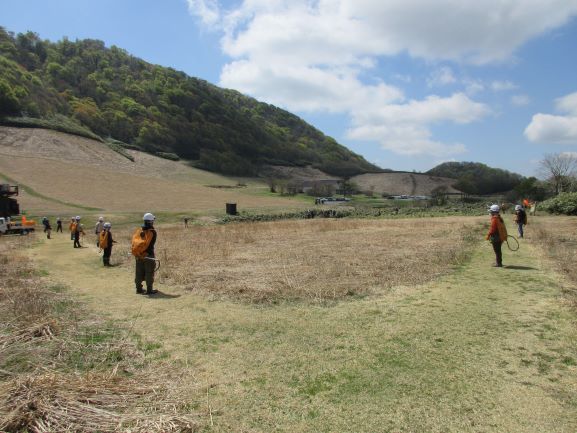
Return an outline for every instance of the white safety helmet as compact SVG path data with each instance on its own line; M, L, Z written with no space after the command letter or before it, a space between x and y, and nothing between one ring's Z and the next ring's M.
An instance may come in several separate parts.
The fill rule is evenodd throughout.
M78 221L82 218L80 216L76 216L75 219L76 220Z
M155 216L151 213L145 213L143 217L143 220L146 221L153 221L155 220Z
M98 219L99 223L100 222L104 221L103 217L101 215Z
M493 213L497 213L500 212L500 208L499 205L495 204L494 204L490 206L489 211L489 212Z
M103 226L105 228L109 228L107 229L111 228L111 223L109 222L105 222Z
M522 206L520 205L516 205L515 208L516 212L517 211L522 209Z

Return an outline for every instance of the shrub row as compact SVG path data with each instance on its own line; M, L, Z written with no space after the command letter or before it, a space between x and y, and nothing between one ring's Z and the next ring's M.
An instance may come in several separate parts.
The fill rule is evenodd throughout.
M261 222L291 219L335 218L365 218L388 217L402 216L427 217L457 215L480 215L485 213L476 208L437 208L433 209L429 208L404 208L402 209L360 207L356 208L330 209L320 209L316 208L299 211L270 214L251 214L227 215L216 221L221 224L225 224L233 222Z
M106 143L109 148L126 158L133 162L135 161L135 158L127 152L124 146L122 146L122 142L112 139L106 139Z
M568 192L566 193L561 193L555 197L552 198L545 201L540 206L545 210L551 213L557 214L572 215L577 215L577 192Z
M162 158L174 161L178 161L181 159L180 158L177 154L173 153L165 152L155 152L155 155Z
M11 126L27 128L40 128L49 129L84 137L96 140L101 142L105 141L102 138L83 126L75 122L66 116L58 114L52 117L43 119L27 117L5 117L0 119L0 123L7 126Z

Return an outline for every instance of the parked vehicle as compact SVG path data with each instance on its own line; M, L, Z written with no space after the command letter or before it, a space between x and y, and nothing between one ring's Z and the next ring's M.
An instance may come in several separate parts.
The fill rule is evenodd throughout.
M7 184L0 184L0 234L19 234L24 235L35 230L35 221L31 220L27 220L25 216L21 216L19 220L12 218L19 215L20 209L17 201L14 197L18 195L19 191L18 186L15 186Z
M5 218L0 216L0 235L13 234L18 234L25 235L35 230L35 221L31 220L27 220L24 215L20 221L14 221L9 217Z

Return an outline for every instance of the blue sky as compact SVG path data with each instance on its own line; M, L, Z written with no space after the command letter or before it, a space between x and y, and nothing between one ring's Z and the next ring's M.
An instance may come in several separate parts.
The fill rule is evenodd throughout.
M538 175L538 163L546 153L577 152L577 0L486 0L479 2L456 0L140 0L0 0L0 25L13 32L33 31L48 40L92 38L103 40L107 46L116 45L149 62L168 66L292 111L354 151L385 168L425 171L443 161L475 161L528 175Z

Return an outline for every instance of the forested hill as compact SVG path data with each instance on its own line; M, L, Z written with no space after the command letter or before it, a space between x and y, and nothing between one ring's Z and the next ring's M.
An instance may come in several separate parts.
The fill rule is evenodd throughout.
M459 181L453 186L459 190L471 194L488 194L499 193L513 190L524 178L522 175L497 168L493 168L481 163L469 162L444 162L425 173L431 175L456 179Z
M305 166L311 165L333 175L352 175L379 169L291 113L245 96L236 91L223 89L170 68L150 64L114 46L107 48L101 40L80 40L73 42L67 39L55 43L40 39L35 33L13 34L0 27L0 117L28 117L45 119L47 125L81 126L104 138L111 138L151 153L173 153L185 159L194 160L202 168L234 175L254 175L261 164Z

